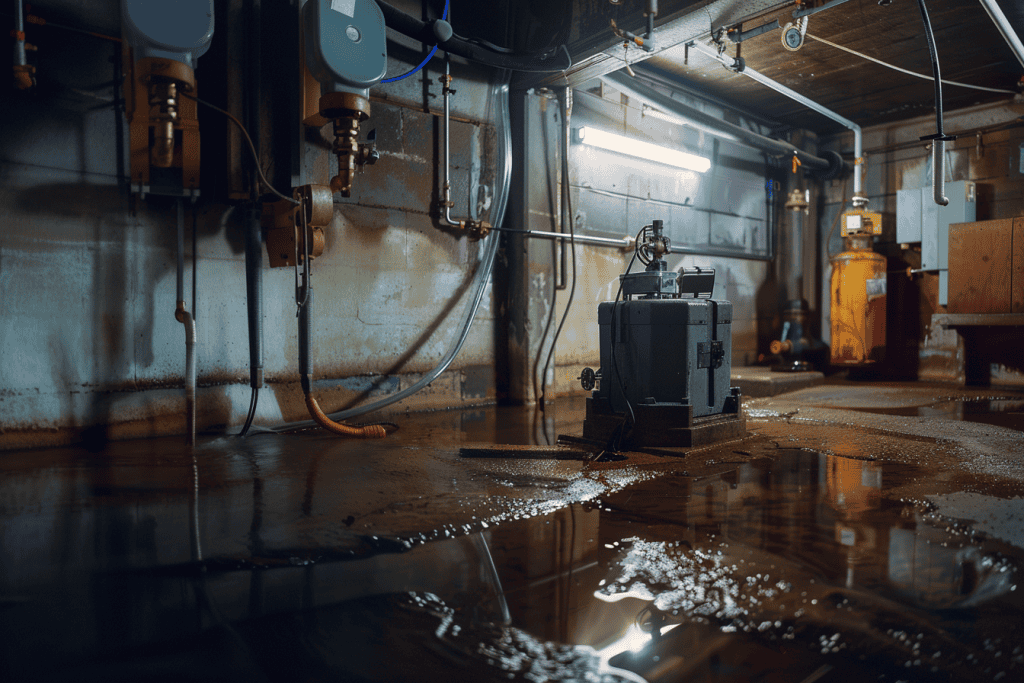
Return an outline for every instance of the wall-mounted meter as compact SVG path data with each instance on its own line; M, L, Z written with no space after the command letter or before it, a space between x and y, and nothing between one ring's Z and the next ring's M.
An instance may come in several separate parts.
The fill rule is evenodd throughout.
M387 68L385 23L382 12L374 0L308 0L302 10L306 64L313 76L320 82L358 91L365 96L368 88L376 84L384 77Z
M867 235L882 235L882 214L875 212L871 212L857 208L843 213L842 218L842 236Z
M196 112L195 61L209 49L214 29L214 0L120 0L124 37L123 50L126 102L125 110L130 129L132 190L141 194L197 195L199 184L199 133Z
M306 94L302 120L308 125L319 127L331 120L335 126L333 149L338 161L338 174L330 180L331 189L345 197L350 196L353 178L357 167L371 158L357 142L360 123L368 118L370 113L369 88L379 83L386 73L387 66L385 21L382 12L374 0L307 0L301 11L306 72L304 82L316 88L316 80L321 86L315 112L308 111L315 98Z

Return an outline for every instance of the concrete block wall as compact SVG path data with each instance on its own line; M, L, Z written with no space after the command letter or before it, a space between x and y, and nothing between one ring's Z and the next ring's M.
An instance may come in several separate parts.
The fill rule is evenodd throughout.
M39 85L33 92L5 91L0 107L0 448L176 433L184 431L184 332L174 319L177 201L158 197L137 201L127 187L127 126L115 105L114 72L119 45L87 36L30 25ZM412 78L372 89L372 116L362 130L376 129L381 160L358 175L352 198L335 197L335 217L326 230L326 251L312 265L316 295L314 359L317 392L326 411L335 410L362 397L383 395L408 385L441 360L457 330L482 245L439 230L434 217L440 182L440 59ZM242 223L246 209L213 190L216 178L203 176L203 193L193 210L186 201L186 298L190 304L192 215L197 229L199 428L241 424L248 406L248 344ZM489 72L453 62L458 94L452 101L453 216L489 217L498 162ZM293 270L270 269L264 252L264 357L267 387L262 391L256 423L268 425L305 417L298 381ZM461 355L431 389L397 406L438 408L494 400L494 380L480 369L492 366L494 337L491 297L488 293ZM120 37L118 1L86 3L56 0L46 6L48 20ZM330 125L319 131L293 131L300 152L296 183L327 183L334 169ZM200 121L205 150L214 150L231 125L218 114L202 110ZM399 57L420 60L418 45L389 57L389 74L406 72L414 66ZM212 82L220 66L210 52L197 65L199 87ZM301 53L295 45L294 64L278 64L283 79L297 70ZM225 40L232 22L218 23L213 41ZM275 157L270 165L286 166L289 160ZM290 134L276 126L270 137Z

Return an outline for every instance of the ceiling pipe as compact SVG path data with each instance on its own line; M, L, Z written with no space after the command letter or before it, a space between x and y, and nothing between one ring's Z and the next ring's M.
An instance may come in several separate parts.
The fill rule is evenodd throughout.
M861 196L861 180L863 160L861 127L852 121L834 112L745 65L736 66L732 60L724 55L720 55L717 50L695 41L691 46L703 53L721 62L728 68L743 74L770 88L839 123L853 131L854 135L854 146L855 170L853 175L854 183L854 197Z
M747 145L772 155L789 156L796 156L804 168L829 174L833 173L837 174L841 169L842 160L824 158L812 155L787 142L770 138L725 121L675 100L619 71L600 76L601 80L626 95L679 118L684 122L720 139Z
M1004 14L999 7L995 0L980 0L981 4L987 12L1020 63L1024 68L1024 46Z

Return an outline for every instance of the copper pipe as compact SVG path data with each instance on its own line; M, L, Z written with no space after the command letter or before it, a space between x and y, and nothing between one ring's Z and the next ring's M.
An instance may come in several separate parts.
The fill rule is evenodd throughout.
M382 425L368 425L364 427L355 427L333 421L324 414L313 395L308 392L305 396L305 403L310 414L316 423L323 428L331 432L339 435L366 438L384 438L388 435Z

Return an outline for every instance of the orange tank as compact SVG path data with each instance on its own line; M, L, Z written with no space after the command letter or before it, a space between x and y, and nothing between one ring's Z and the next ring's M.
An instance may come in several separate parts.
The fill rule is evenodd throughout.
M884 360L886 331L886 258L871 251L871 236L852 236L846 238L847 249L832 258L831 293L831 361L833 365L854 366L870 365Z

